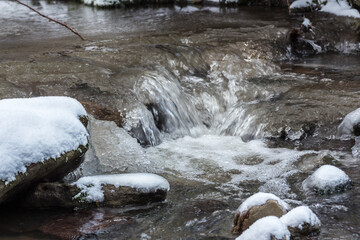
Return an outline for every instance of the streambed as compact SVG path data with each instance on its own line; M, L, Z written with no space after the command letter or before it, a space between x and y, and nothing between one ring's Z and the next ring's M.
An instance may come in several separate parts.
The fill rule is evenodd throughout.
M0 30L0 98L64 95L73 97L85 103L105 109L118 117L116 122L103 121L96 115L89 120L93 147L88 152L85 164L67 179L99 173L150 172L160 174L169 180L171 187L166 203L139 208L130 206L124 209L103 208L77 211L51 210L2 210L0 216L0 239L47 239L62 238L107 239L235 239L231 232L232 221L236 209L245 198L259 191L274 193L294 206L307 205L318 215L323 225L319 239L360 239L359 184L359 160L352 156L351 149L355 142L349 140L335 138L337 127L345 115L357 108L360 88L359 55L351 37L342 39L335 36L332 45L336 50L302 58L290 57L283 42L287 31L301 23L301 16L289 16L286 9L194 7L177 7L126 9L98 9L74 3L35 1L30 3L46 14L52 14L74 26L89 39L84 43L61 27L45 21L12 2L5 2L4 9L14 9L0 15L0 24L7 27ZM303 192L300 183L321 164L324 157L347 173L355 183L351 189L339 194L320 196ZM323 26L330 16L320 16L316 23ZM313 132L305 131L303 126L310 126Z

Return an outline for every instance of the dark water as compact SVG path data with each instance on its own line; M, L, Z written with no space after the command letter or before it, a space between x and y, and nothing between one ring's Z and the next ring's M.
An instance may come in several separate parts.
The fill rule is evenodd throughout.
M195 7L177 7L122 9L98 9L70 2L40 1L28 1L38 10L68 23L88 38L85 43L62 27L41 18L13 2L0 1L0 77L0 98L52 95L64 95L127 115L121 129L116 124L90 118L93 150L89 151L83 170L75 174L117 173L126 172L155 172L167 178L172 186L166 202L140 208L131 206L117 209L103 208L77 211L47 210L1 209L0 214L0 239L157 239L234 239L231 230L235 210L245 198L259 191L271 192L288 201L292 206L307 205L317 214L323 225L319 239L360 239L359 198L359 160L351 155L352 141L342 141L335 138L337 127L345 115L359 107L358 98L360 92L359 71L360 56L356 53L354 45L345 44L335 37L331 45L338 46L339 52L326 52L303 58L289 58L284 39L287 31L301 22L301 16L288 16L287 9ZM300 183L319 166L318 156L331 155L353 181L353 187L346 192L322 196L304 193ZM305 123L315 127L314 134L303 139L299 136ZM278 140L282 130L286 129L287 141ZM154 118L154 108L161 113L161 121ZM315 23L322 26L328 19L321 17ZM143 148L132 136L152 147ZM143 132L133 130L138 123L142 126ZM307 156L310 162L302 161Z

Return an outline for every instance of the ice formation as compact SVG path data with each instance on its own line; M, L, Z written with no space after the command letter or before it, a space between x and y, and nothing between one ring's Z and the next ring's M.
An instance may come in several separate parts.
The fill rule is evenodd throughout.
M269 217L265 217L258 220L249 227L243 234L239 236L236 240L266 240L273 239L272 236L276 238L274 239L289 240L290 238L290 233L286 225L278 218L274 216L267 216Z
M317 216L311 211L311 209L306 206L300 206L293 209L286 214L281 217L280 219L286 226L296 228L302 229L304 223L307 223L311 226L319 228L321 225L321 223Z
M170 190L170 185L166 179L158 175L149 173L130 173L126 174L119 174L105 175L89 176L83 177L76 181L73 185L76 185L82 191L73 198L76 198L84 194L87 201L92 202L98 201L102 202L104 199L104 194L102 189L102 185L112 185L117 188L121 186L125 186L129 187L134 188L142 192L154 192L158 190L158 189L166 191Z
M88 142L88 134L84 125L79 120L79 116L86 116L86 111L78 101L74 99L66 97L40 97L36 98L12 99L0 100L0 107L0 179L8 183L14 180L17 173L26 173L26 167L33 163L40 162L52 158L56 158L68 151L75 150L81 145L86 145Z
M333 192L345 186L351 182L349 181L351 181L349 177L345 172L338 168L330 165L324 165L318 169L309 177L303 182L303 185L304 189L314 189L325 193L329 192Z
M352 135L354 130L354 126L359 123L360 123L360 108L357 109L347 114L341 123L338 127L337 132L337 136L339 137L344 136L348 136Z
M278 203L283 209L287 211L289 209L289 205L274 194L268 193L259 192L246 199L239 207L238 210L241 214L245 212L252 207L262 205L266 203L266 201L271 200L277 201Z

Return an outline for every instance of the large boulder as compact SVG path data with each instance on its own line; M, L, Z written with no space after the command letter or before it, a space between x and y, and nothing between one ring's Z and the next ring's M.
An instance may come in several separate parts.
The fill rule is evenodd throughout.
M234 225L232 231L235 234L240 234L250 227L253 223L262 218L268 216L273 216L280 217L286 213L289 208L288 204L273 194L269 193L264 193L260 192L253 195L244 201L240 206L237 211L234 221Z
M25 199L24 203L26 207L41 208L51 208L55 207L70 208L78 208L104 206L109 207L120 207L128 205L145 205L152 202L160 202L165 200L169 187L167 180L160 176L154 174L144 173L135 173L133 174L121 174L103 175L83 177L74 183L70 184L64 183L42 183L37 186L36 190Z
M33 187L38 183L42 181L55 181L62 178L80 165L88 146L88 133L86 129L87 121L87 115L85 110L79 102L74 99L66 97L38 97L40 98L18 99L8 99L0 101L0 199L0 203L12 201L17 198L21 198L25 192Z

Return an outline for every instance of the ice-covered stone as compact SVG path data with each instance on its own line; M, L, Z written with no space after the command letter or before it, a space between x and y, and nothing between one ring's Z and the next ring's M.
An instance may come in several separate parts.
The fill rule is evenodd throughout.
M360 108L357 109L347 114L341 123L338 127L337 132L337 137L345 136L349 136L353 135L358 136L360 135Z

